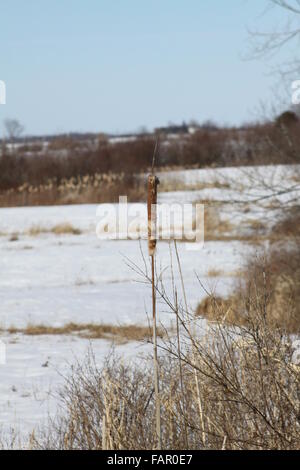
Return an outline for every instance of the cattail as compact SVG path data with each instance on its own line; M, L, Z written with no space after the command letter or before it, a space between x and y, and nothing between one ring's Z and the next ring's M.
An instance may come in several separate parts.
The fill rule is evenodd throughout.
M152 256L154 255L156 246L157 216L156 205L157 207L157 186L159 182L158 178L154 175L149 175L148 178L148 237L148 243L149 255Z
M153 319L153 340L154 362L154 381L155 391L156 413L156 426L157 448L160 451L162 447L161 436L161 409L160 400L159 377L159 369L157 349L157 336L156 313L156 299L155 276L155 253L157 238L157 213L156 209L157 205L157 188L159 181L157 177L153 174L153 170L158 143L158 140L156 143L153 159L152 168L152 174L148 176L148 198L147 202L148 214L148 248L151 259L152 279L152 297Z

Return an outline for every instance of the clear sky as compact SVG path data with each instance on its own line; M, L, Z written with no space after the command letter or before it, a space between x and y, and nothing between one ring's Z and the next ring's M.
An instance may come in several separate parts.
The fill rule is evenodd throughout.
M0 79L5 81L7 89L7 104L0 107L0 126L5 118L17 118L23 123L27 134L44 134L73 131L126 132L145 126L149 129L172 122L194 119L201 121L211 119L221 124L236 124L255 119L255 110L261 101L268 102L272 97L271 87L274 82L264 61L243 61L248 45L247 27L254 28L258 23L266 25L280 19L276 12L260 18L266 2L262 0L0 0Z

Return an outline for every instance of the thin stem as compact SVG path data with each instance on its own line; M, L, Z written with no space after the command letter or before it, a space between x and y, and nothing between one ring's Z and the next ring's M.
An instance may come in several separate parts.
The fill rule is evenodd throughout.
M154 383L155 387L156 409L156 423L157 445L157 449L161 450L162 446L161 437L161 407L160 400L159 377L159 369L157 347L157 335L156 312L156 300L155 277L155 272L154 253L151 257L152 281L152 296L153 318L153 339L154 361Z

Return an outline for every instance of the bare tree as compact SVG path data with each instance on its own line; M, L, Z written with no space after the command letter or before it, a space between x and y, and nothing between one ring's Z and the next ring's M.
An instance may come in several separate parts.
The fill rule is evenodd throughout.
M267 12L271 9L280 9L283 15L283 22L272 30L268 31L250 31L253 46L252 53L255 57L264 57L267 55L275 54L288 46L292 46L296 52L296 54L291 54L289 59L282 64L279 71L283 77L294 75L300 71L300 47L300 0L268 0L267 7Z
M10 142L14 143L20 136L23 132L24 128L18 120L14 119L7 119L4 121L4 125L7 137Z
M275 198L279 206L285 209L287 194L293 204L299 204L300 188L299 143L299 136L300 122L296 119L299 114L299 105L291 105L291 81L295 81L300 78L300 0L266 0L264 15L268 13L280 13L280 20L276 17L273 28L262 27L250 30L251 53L249 58L267 58L278 55L281 61L273 70L278 82L274 91L274 99L277 105L272 104L272 110L265 110L270 117L264 116L266 125L262 126L262 134L259 139L262 156L271 154L276 158L277 154L279 160L293 165L294 174L292 182L288 174L289 168L279 170L283 173L280 181L265 176L263 171L254 170L248 172L250 189L254 187L264 196L259 195L257 201ZM285 60L279 53L285 53ZM274 175L278 169L274 166Z

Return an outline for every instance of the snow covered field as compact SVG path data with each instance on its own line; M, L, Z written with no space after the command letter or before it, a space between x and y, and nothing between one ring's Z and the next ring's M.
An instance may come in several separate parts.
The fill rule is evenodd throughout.
M55 392L74 361L83 359L91 343L99 365L112 346L109 341L100 339L90 341L73 335L51 335L31 336L4 331L12 327L25 328L29 325L62 326L68 323L123 324L147 324L147 311L151 311L151 299L149 286L139 282L139 275L128 266L128 259L143 268L143 261L139 242L135 240L110 240L96 237L97 205L76 205L78 206L34 207L0 209L0 315L1 338L6 346L6 363L0 366L0 426L6 434L11 426L24 435L56 412ZM193 309L205 295L197 280L195 271L207 288L223 295L230 291L236 279L236 274L248 254L256 252L259 248L233 236L229 240L206 241L203 248L196 251L189 250L184 242L178 244L189 304ZM191 170L161 174L161 182L171 182L180 189L159 194L159 202L178 203L211 200L254 199L262 195L254 185L249 184L249 169L228 169L222 170ZM246 222L264 217L264 207L251 202L246 211L238 206L224 205L220 213L220 218L232 222L232 233L241 235L252 233ZM166 268L164 275L165 285L170 287L171 279L169 242L159 242L157 256L158 268ZM260 171L278 184L289 184L295 170L290 167L283 183L282 168L262 167ZM116 346L117 353L134 358L150 347L139 343L128 343ZM78 234L56 234L51 229L61 224L70 224L74 229L78 229ZM159 305L159 320L166 325L171 325L173 320L166 308ZM183 184L197 187L201 182L204 186L199 189L184 189ZM142 240L141 247L147 260L147 244ZM225 178L229 186L214 183ZM176 268L175 281L180 285ZM212 270L220 274L211 276ZM264 195L270 190L266 186Z

